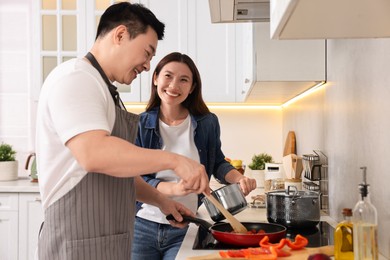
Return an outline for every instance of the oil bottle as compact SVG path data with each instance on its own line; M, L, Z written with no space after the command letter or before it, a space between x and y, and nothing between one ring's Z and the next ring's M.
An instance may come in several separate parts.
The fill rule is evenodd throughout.
M344 208L342 212L344 219L337 226L334 233L335 245L335 260L354 260L353 245L353 233L352 212L352 208Z
M361 196L361 200L357 202L354 208L353 213L353 242L354 260L361 260L365 259L376 260L378 259L377 227L377 212L375 206L370 202L369 191L369 184L366 183L366 167L360 167L363 171L363 183L359 184L359 192Z

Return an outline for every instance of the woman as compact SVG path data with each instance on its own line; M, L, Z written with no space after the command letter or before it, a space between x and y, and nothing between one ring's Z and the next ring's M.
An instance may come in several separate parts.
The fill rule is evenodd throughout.
M217 116L211 113L203 100L201 92L201 81L199 71L191 58L184 54L175 52L167 55L159 62L153 74L153 80L151 88L151 97L145 111L141 116L136 144L144 148L161 149L180 154L188 157L203 164L209 177L213 175L220 182L224 184L231 183L239 183L242 190L245 195L256 188L256 181L244 176L225 160L225 156L221 150L220 128ZM132 259L174 259L186 234L187 229L180 229L171 227L164 214L155 206L138 203L139 209L136 219ZM142 176L146 182L155 187L164 194L184 204L195 214L203 196L198 196L193 190L185 188L181 179L172 171L168 170Z

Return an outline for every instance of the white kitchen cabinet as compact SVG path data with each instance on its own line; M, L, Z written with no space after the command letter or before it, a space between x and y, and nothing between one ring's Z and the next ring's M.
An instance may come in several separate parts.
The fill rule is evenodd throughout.
M374 4L370 1L342 0L344 1L334 0L271 0L271 35L273 39L330 39L353 38L373 38L390 37L390 18L389 14L390 6L390 1L386 0L377 0Z
M202 87L203 96L206 102L235 102L235 86L236 46L235 42L236 36L236 27L241 26L234 24L212 24L210 18L208 0L170 0L166 1L154 0L142 1L139 1L149 8L156 16L161 21L166 25L164 39L158 43L157 52L151 63L151 68L150 72L140 74L141 81L140 88L140 102L148 102L150 95L150 88L152 80L152 73L157 63L166 55L171 52L175 51L187 54L193 59L199 69L202 81Z
M147 102L150 97L152 78L152 74L158 62L166 55L171 52L177 52L188 53L188 30L187 26L188 20L188 2L181 0L141 0L140 3L149 8L161 22L165 23L165 30L164 39L158 42L157 51L151 62L151 67L149 72L143 72L138 76L140 79L140 84L135 87L141 88L135 92L140 92L138 99L134 97L132 100L124 98L124 101L143 102Z
M241 102L245 101L247 97L250 90L255 83L256 77L256 69L254 43L254 23L246 23L241 25L240 23L241 27L236 37L237 49L241 51L241 55L236 56L236 101Z
M274 40L270 39L270 25L267 21L263 23L255 23L253 26L252 37L246 36L247 41L254 44L253 51L254 49L254 69L249 67L249 71L254 74L254 81L251 85L251 89L246 92L245 102L260 103L270 105L281 105L291 99L319 83L326 80L326 40ZM249 29L247 32L252 33Z
M24 260L33 259L37 247L38 241L38 236L40 228L44 218L40 196L39 194L35 193L20 193L19 196L19 245L19 260Z
M13 260L18 259L18 199L18 195L13 193L0 193L0 255L2 260Z
M0 259L3 260L23 260L34 259L34 254L37 246L39 229L44 217L39 194L35 192L28 193L16 192L0 192Z
M325 71L326 57L325 40L274 40L270 39L270 23L258 23L254 25L255 29L254 33L255 37L255 47L257 58L257 81L316 81L325 79Z
M202 81L202 91L205 102L236 102L236 50L236 37L241 26L240 24L229 23L223 24L212 24L211 21L208 0L190 0L188 16L189 22L188 26L189 46L189 54L196 64L200 73Z

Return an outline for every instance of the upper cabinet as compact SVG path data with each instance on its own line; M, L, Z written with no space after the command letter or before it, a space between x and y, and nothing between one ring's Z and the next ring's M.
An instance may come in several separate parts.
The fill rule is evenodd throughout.
M157 63L168 53L176 51L189 55L197 65L202 79L202 92L205 101L209 103L226 102L224 103L245 102L280 105L314 85L319 81L325 81L325 40L316 40L306 41L302 40L280 41L270 39L270 22L246 23L212 23L209 0L138 0L132 1L146 5L166 26L164 39L158 43L156 55L152 60L150 71L141 73L130 86L116 83L123 102L147 102L150 97L152 74ZM32 50L36 72L32 73L38 99L40 87L48 74L58 64L71 58L84 56L94 43L97 25L103 12L115 0L106 0L84 1L80 0L58 1L34 1L34 42ZM268 2L264 0L254 0L246 7L250 10L255 4ZM240 5L240 12L244 8Z
M367 38L390 37L390 1L386 0L378 0L374 2L365 0L271 0L270 12L271 14L271 37L274 39L325 39L348 38Z
M236 41L237 34L240 26L236 24L211 24L208 0L188 0L189 6L188 19L189 54L196 64L200 73L202 81L202 89L203 97L206 102L236 102L236 57L241 54L237 54Z
M253 58L249 55L244 67L247 71L242 73L248 73L243 76L245 82L249 80L251 84L245 84L237 85L242 87L243 100L250 103L260 103L266 105L281 105L291 99L323 81L326 81L326 40L274 40L270 39L270 23L254 23L246 25L248 28L253 27L252 30L248 29L244 32L248 34L242 37L246 39L245 48L254 50ZM252 66L247 64L255 64ZM252 77L249 76L252 72Z
M141 73L137 78L139 82L133 82L131 87L124 85L120 88L121 96L124 102L147 102L150 98L152 78L152 74L158 62L167 54L174 51L186 53L188 52L188 45L187 16L188 6L187 1L173 0L140 0L139 2L151 10L159 20L165 24L165 32L163 40L159 41L158 44L156 54L153 58L150 65L150 71Z
M201 76L203 97L206 102L235 102L235 56L236 48L235 44L236 34L236 24L212 24L210 20L209 6L207 0L171 0L167 1L155 0L150 0L146 1L142 1L156 16L161 21L165 24L165 36L163 40L158 43L157 52L151 63L151 71L141 74L141 102L148 102L150 95L150 91L153 71L159 61L166 55L171 52L180 52L189 55L194 61L197 66Z

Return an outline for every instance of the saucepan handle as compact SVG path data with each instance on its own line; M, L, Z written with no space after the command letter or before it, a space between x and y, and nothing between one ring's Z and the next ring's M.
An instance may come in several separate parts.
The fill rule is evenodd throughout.
M183 221L186 221L201 225L203 227L207 230L209 230L212 226L213 225L205 220L199 218L188 216L184 216L183 214ZM166 217L167 220L175 220L172 214L168 215Z

